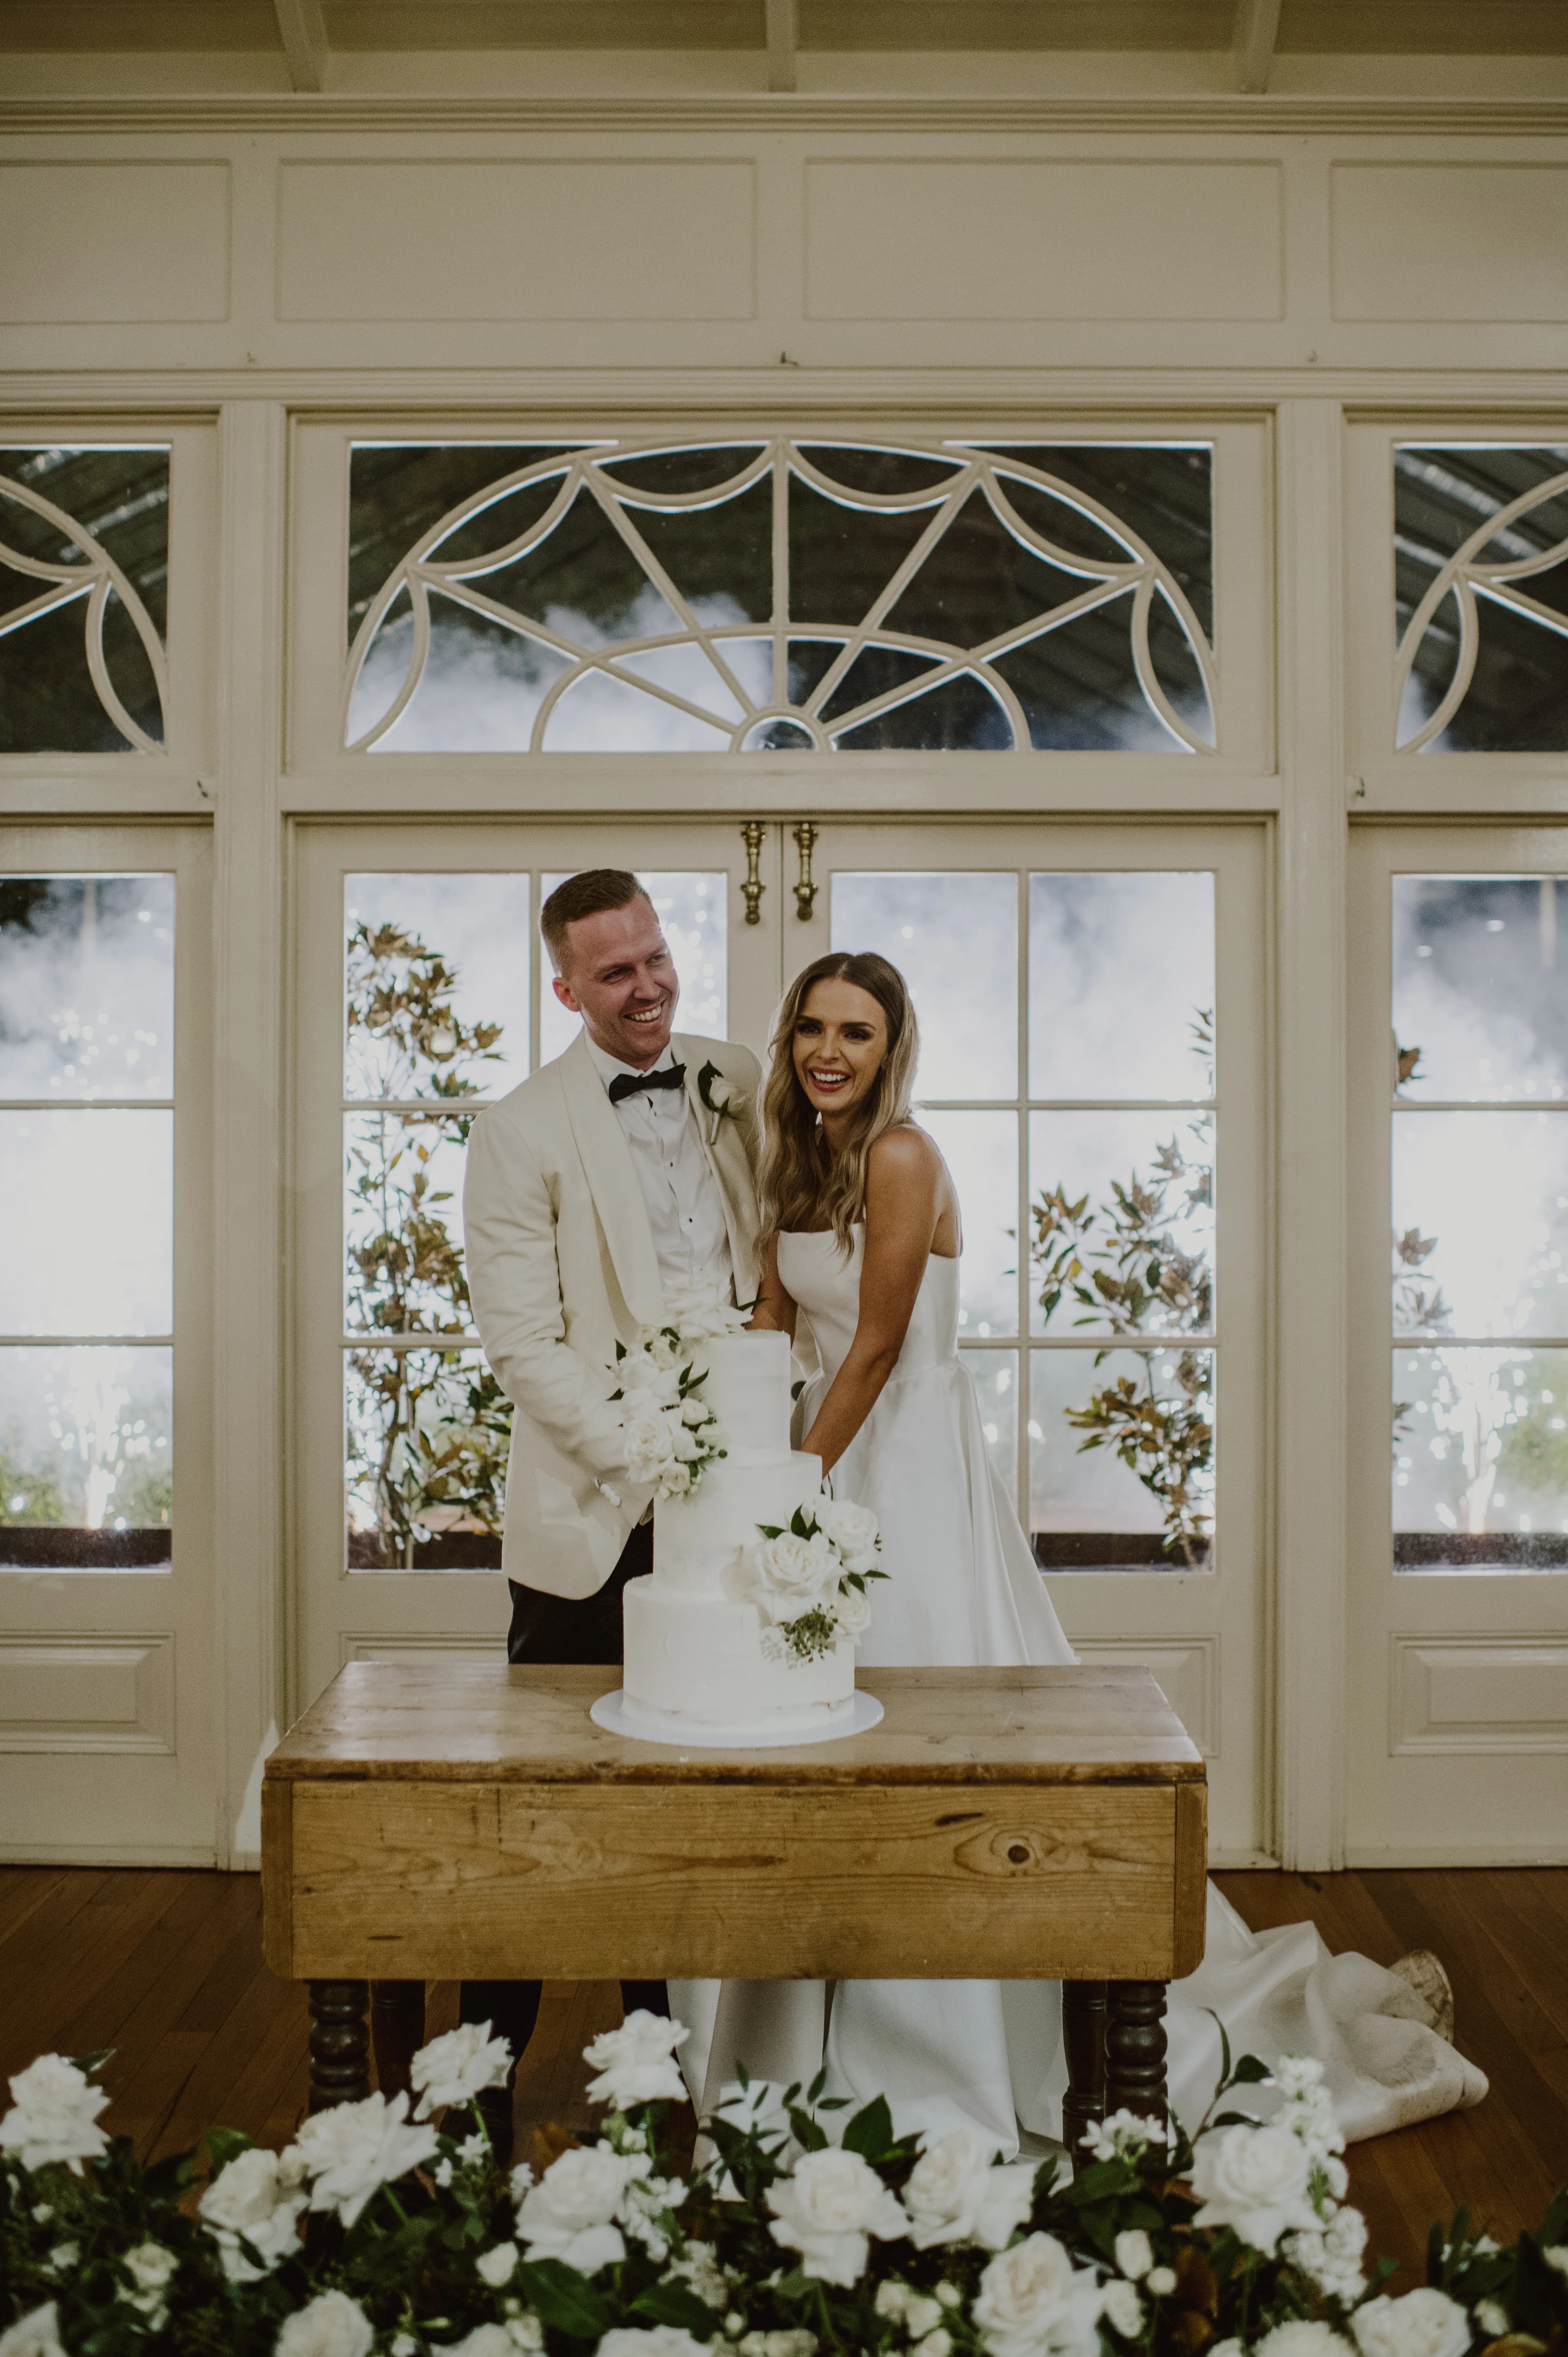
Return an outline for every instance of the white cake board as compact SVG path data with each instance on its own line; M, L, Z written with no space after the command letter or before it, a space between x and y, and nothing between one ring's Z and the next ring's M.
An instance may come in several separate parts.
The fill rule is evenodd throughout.
M602 1696L591 1706L589 1715L595 1725L614 1735L678 1749L750 1749L811 1745L863 1733L875 1727L884 1717L883 1705L874 1695L857 1690L845 1706L819 1726L759 1730L755 1724L728 1726L667 1721L669 1731L651 1732L652 1717L628 1712L623 1689Z

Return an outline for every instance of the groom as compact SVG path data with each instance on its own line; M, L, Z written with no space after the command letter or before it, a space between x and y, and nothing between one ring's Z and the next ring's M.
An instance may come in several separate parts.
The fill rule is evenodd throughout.
M545 899L540 922L559 1001L584 1021L567 1051L477 1118L469 1137L464 1210L467 1275L476 1322L499 1384L514 1405L502 1559L512 1596L508 1652L511 1663L620 1663L623 1587L652 1568L651 1491L627 1476L612 1374L616 1346L662 1315L666 1290L719 1282L741 1303L754 1298L758 1278L757 1060L742 1046L673 1033L680 984L651 900L632 873L600 867L571 877ZM465 1983L462 2019L489 2019L521 2056L538 2017L539 1983ZM626 1983L623 2003L665 2011L662 1985ZM510 2144L510 2095L490 2126Z

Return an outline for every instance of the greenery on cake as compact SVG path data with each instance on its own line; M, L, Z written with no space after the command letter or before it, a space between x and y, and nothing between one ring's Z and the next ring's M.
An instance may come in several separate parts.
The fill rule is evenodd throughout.
M760 1540L743 1555L737 1583L742 1597L754 1604L764 1625L764 1652L807 1661L826 1657L844 1637L857 1641L870 1622L868 1583L888 1576L879 1566L880 1538L876 1516L866 1507L822 1494L812 1510L797 1508L788 1527L759 1524Z
M100 2125L102 2057L44 2056L10 2081L13 2106L0 2120L0 2357L1560 2357L1568 2347L1568 2195L1507 2249L1474 2230L1465 2212L1429 2241L1425 2287L1389 2298L1390 2262L1365 2264L1366 2222L1347 2203L1341 2136L1315 2060L1230 2063L1196 2135L1122 2111L1090 2128L1075 2176L1062 2159L1002 2162L977 2132L897 2136L885 2098L851 2110L822 2089L737 2083L706 2124L712 2158L687 2169L671 2146L685 2093L675 2053L688 2033L679 2023L637 2012L585 2050L605 2126L584 2143L542 2131L534 2167L503 2170L493 2159L478 2098L505 2082L510 2052L482 2023L437 2037L413 2059L412 2092L317 2112L281 2154L215 2128L197 2149L145 2168ZM1267 2118L1226 2106L1238 2089L1275 2103Z
M641 1329L633 1350L616 1342L618 1387L610 1396L621 1405L627 1468L632 1480L649 1484L659 1498L688 1496L699 1488L705 1467L726 1454L725 1437L705 1393L711 1343L746 1327L751 1308L736 1308L716 1287L693 1289L671 1298L665 1320Z

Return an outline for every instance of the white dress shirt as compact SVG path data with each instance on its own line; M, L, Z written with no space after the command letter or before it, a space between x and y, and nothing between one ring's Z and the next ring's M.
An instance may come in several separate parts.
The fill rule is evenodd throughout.
M611 1106L625 1135L648 1214L660 1274L667 1286L716 1283L733 1294L733 1265L721 1191L706 1157L684 1086L626 1095ZM642 1079L646 1074L609 1055L586 1036L587 1050L607 1089L618 1073ZM676 1060L669 1047L653 1070L669 1069Z

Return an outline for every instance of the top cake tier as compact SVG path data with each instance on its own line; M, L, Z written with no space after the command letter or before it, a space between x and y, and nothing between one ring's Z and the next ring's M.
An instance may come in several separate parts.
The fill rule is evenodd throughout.
M719 1421L728 1450L787 1451L789 1448L791 1362L789 1340L783 1332L745 1331L714 1340L708 1347L709 1371L703 1392Z

